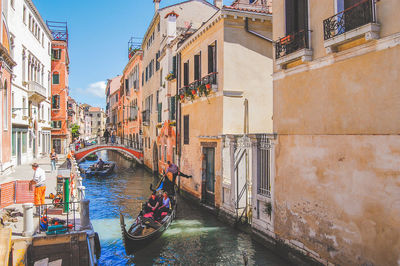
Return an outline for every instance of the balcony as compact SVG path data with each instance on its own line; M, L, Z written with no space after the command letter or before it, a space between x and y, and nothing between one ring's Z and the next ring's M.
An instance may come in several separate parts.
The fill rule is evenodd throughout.
M298 32L291 34L279 39L275 43L275 52L276 64L281 68L286 68L287 64L296 61L300 60L303 62L312 61L312 50L310 49L309 40L310 31L306 30L303 30Z
M363 0L355 5L323 21L324 33L324 46L326 49L327 53L332 53L337 51L338 46L357 39L365 38L365 42L379 38L380 26L377 22L376 17L376 7L375 0Z
M204 96L208 97L212 92L217 92L218 90L218 73L216 72L212 72L214 73L210 73L199 80L197 80L191 83L187 86L182 87L179 91L179 96L182 103L185 99L194 101L193 100L197 97L195 96L200 97Z
M47 96L46 90L47 89L40 84L34 81L30 81L28 82L27 83L28 87L28 91L29 99L33 101L41 102L45 100L46 100L46 94Z

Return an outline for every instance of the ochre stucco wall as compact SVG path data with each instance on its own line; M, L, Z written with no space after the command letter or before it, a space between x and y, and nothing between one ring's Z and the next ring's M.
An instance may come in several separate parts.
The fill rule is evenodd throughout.
M183 189L201 200L202 174L202 142L216 142L217 146L215 150L215 200L216 206L220 206L221 196L221 177L222 173L221 150L221 144L220 139L205 139L199 137L210 136L217 136L222 130L222 116L218 115L222 110L222 96L202 100L187 104L182 106L182 122L183 120L183 116L189 114L189 122L190 126L189 137L190 135L189 145L182 145L181 163L180 167L183 173L194 176L189 179L181 178L181 182ZM183 142L183 131L182 133L182 144Z
M366 263L373 263L365 265L397 265L400 257L400 136L289 136L280 135L276 151L276 164L274 221L275 233L281 238L289 240L296 240L298 245L307 247L332 262L342 265L362 265Z
M400 61L394 58L400 58L400 46L351 58L325 67L288 76L274 81L274 130L280 134L400 134L400 123L396 123L393 119L400 118L400 92L399 88L400 80L399 70L400 66Z

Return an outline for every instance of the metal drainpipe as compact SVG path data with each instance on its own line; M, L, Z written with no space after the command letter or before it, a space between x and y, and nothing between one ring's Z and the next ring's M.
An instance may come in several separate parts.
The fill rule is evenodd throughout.
M249 132L249 120L248 105L248 101L247 97L244 101L244 134L248 134Z
M273 43L273 40L261 34L251 30L249 30L249 26L248 17L246 17L245 22L245 28L246 32L247 32L256 36L272 43Z
M176 100L178 104L176 105L177 107L175 111L176 115L175 116L176 122L177 120L175 134L176 152L178 156L178 160L177 165L178 163L178 168L180 168L181 156L181 144L178 140L178 136L180 136L181 126L181 102ZM176 94L177 96L179 92L179 88L180 62L180 58L181 54L179 52L176 56L176 71L175 75L176 81ZM178 189L180 192L180 176L178 176ZM178 142L179 144L179 150L178 147Z

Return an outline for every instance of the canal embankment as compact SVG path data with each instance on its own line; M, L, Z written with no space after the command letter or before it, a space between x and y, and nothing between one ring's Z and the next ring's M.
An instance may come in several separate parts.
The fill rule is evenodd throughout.
M89 202L84 197L85 192L82 183L82 179L76 162L73 158L71 169L63 168L65 160L64 156L59 156L59 163L56 171L51 171L49 158L41 158L36 161L46 174L46 197L45 204L40 207L41 216L34 216L37 207L33 205L33 189L28 185L34 173L30 164L18 166L13 173L5 177L0 185L1 190L2 234L4 241L1 242L2 258L7 257L10 265L30 265L41 260L44 264L55 261L67 263L72 255L76 256L86 263L73 265L87 265L90 260L96 263L95 248L95 241L96 235L91 224L89 214ZM56 203L48 197L51 193L57 197L57 193L61 193L61 202ZM81 247L77 250L66 248L76 242ZM6 242L8 234L10 239ZM59 248L64 245L64 248Z

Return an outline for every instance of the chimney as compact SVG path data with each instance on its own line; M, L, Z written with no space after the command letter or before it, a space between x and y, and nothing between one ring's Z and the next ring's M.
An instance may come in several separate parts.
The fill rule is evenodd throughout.
M167 43L170 43L176 36L177 27L176 26L176 22L177 18L179 15L173 11L169 13L164 17L167 19Z
M214 4L217 8L222 9L223 4L223 0L214 0Z
M155 8L155 12L158 12L159 8L159 3L160 5L161 0L153 0Z

